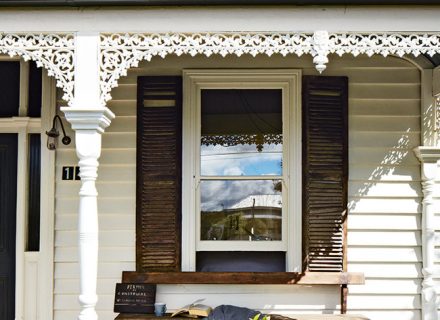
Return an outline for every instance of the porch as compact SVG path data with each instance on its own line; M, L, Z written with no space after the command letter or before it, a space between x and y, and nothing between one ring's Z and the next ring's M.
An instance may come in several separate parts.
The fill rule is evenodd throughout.
M136 37L117 42L118 36L79 33L74 36L76 61L73 75L58 80L71 107L61 108L76 134L72 146L57 148L55 161L54 238L43 245L55 249L52 258L54 286L43 289L54 296L53 319L74 319L78 315L77 296L81 295L82 312L80 319L95 319L95 308L102 319L113 319L114 284L120 281L122 271L135 270L136 136L137 76L178 75L185 69L298 69L305 75L319 75L317 68L327 76L347 76L349 80L349 196L347 271L365 273L366 286L351 286L348 298L348 313L364 314L372 319L422 319L426 320L437 319L437 304L432 296L435 258L434 251L434 187L437 170L437 111L435 99L438 77L433 65L424 58L411 58L410 53L438 51L438 35L433 35L428 41L421 35L417 46L403 31L401 41L380 43L366 41L365 46L341 41L342 52L388 53L392 56L336 56L332 52L338 52L325 33L304 34L294 48L269 37L268 47L258 45L244 34L220 36L231 41L227 49L214 42L213 48L187 36L163 37L165 46L159 48L153 35L153 46L146 49L139 46ZM160 285L157 298L167 302L169 309L174 309L201 296L208 298L206 304L228 303L239 304L269 312L286 314L307 313L339 313L341 308L339 286L320 285L291 287L270 285L239 286L215 285ZM63 181L59 179L60 167L77 164L77 155L80 160L82 182ZM97 207L99 210L99 260L97 255L98 243ZM301 49L307 54L300 57L291 54ZM95 185L99 158L99 172L96 187L100 194L97 198ZM419 161L413 151L415 147L422 164L422 175ZM267 33L260 36L262 42L267 40ZM75 226L78 219L78 211L80 219L79 231ZM56 108L65 105L59 98ZM137 60L150 59L136 66ZM99 297L96 307L96 284ZM74 196L81 186L80 197ZM71 59L66 65L74 65Z

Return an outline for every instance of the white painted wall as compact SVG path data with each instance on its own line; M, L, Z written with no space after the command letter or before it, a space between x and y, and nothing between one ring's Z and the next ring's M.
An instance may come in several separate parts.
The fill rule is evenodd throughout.
M332 57L325 75L345 75L349 77L350 164L349 201L350 205L348 249L349 271L366 272L366 286L351 286L348 302L349 312L365 314L375 320L420 320L421 246L420 226L421 198L419 164L411 149L420 144L420 73L414 66L404 60L378 57L370 58ZM112 91L113 100L107 105L117 116L103 136L103 148L97 186L99 192L100 248L98 289L99 299L97 308L100 319L113 319L114 284L120 281L122 270L135 270L135 182L136 140L136 78L140 75L180 75L182 68L301 68L305 74L316 74L311 57L277 57L207 58L171 57L164 59L156 58L150 63L143 63L139 68L131 69L128 75L120 80L120 86ZM228 303L287 314L300 313L339 313L339 288L331 286L301 287L297 286L163 285L158 287L157 299L166 302L170 310L199 298L206 298L205 303L212 305ZM62 165L74 165L77 161L73 146L62 146L57 152L55 261L55 320L75 320L79 309L77 298L78 292L77 235L76 228L79 182L62 182L60 177Z

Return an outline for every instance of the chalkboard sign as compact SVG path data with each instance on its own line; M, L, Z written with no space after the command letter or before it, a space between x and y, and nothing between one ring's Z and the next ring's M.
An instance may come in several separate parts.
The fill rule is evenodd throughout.
M114 312L119 313L153 313L154 311L155 296L156 290L156 285L135 283L117 283L116 286L115 295Z

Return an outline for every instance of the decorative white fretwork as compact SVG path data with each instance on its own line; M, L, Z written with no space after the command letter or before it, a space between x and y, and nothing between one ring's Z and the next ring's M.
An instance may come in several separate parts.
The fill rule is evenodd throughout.
M276 145L281 144L283 139L282 134L240 134L230 135L224 134L226 135L201 135L201 144L205 146L219 146L228 147L240 145L250 145L257 144L255 145L272 144Z
M48 71L48 75L55 77L57 87L62 88L64 92L63 99L71 104L73 100L74 76L74 35L38 34L0 34L0 53L7 54L12 57L19 55L26 61L31 60L35 61L38 67L43 67Z
M440 134L440 96L436 96L435 99L435 131L438 133L436 134Z
M367 34L329 34L329 52L337 54L341 56L346 53L350 53L355 56L366 53L369 57L375 54L379 54L385 57L389 55L395 55L402 57L405 55L412 55L417 56L421 54L427 54L431 56L440 52L440 34L377 34L373 33Z
M164 58L170 54L180 55L187 54L193 56L200 54L208 57L214 54L225 56L231 54L237 55L250 54L254 57L258 54L265 54L269 56L276 54L286 55L293 54L300 56L304 54L312 54L317 69L320 73L325 69L328 62L328 55L333 53L341 56L346 53L350 53L355 56L362 54L370 56L377 54L384 56L393 55L402 56L411 54L415 56L422 54L433 55L440 52L440 34L366 34L334 33L330 34L326 31L317 31L313 33L275 33L267 34L263 33L255 34L242 33L230 34L114 34L101 36L101 101L104 105L111 97L110 92L112 88L117 86L118 79L127 74L127 70L131 67L136 67L141 60L149 61L156 56Z
M149 61L156 56L164 58L170 54L182 55L187 54L194 56L200 54L208 57L214 54L218 54L224 57L231 54L238 56L249 54L253 56L264 54L270 56L274 54L280 54L284 56L291 54L301 55L307 53L312 53L313 45L311 36L306 34L276 34L271 34L122 34L102 35L101 40L101 101L104 105L111 97L110 92L112 88L117 86L117 82L120 77L126 75L129 68L137 66L140 61L145 60Z

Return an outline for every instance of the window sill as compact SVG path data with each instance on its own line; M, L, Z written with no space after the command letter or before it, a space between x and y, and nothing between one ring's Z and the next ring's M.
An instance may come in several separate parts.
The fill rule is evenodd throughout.
M174 284L279 284L302 285L334 285L357 284L365 284L364 273L335 272L308 272L304 273L286 272L143 272L143 273L123 271L122 281L126 283Z

